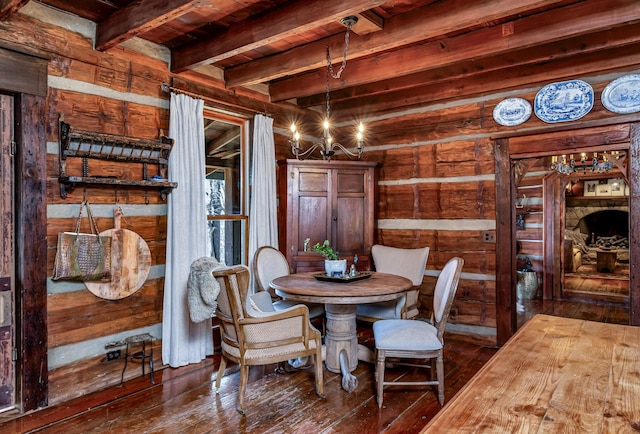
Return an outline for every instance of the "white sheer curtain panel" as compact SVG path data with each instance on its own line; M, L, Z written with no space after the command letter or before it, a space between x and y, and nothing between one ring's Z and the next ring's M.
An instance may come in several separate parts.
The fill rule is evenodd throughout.
M211 319L196 324L190 321L187 299L187 283L191 262L208 254L206 242L207 238L207 226L204 187L204 136L203 101L194 99L185 95L171 93L169 136L175 140L168 164L168 174L170 181L177 182L178 186L168 196L166 257L163 318L162 355L163 363L176 367L199 362L208 355L213 354L213 343L211 333Z
M269 117L258 114L254 116L253 145L251 188L251 198L249 218L250 223L249 232L249 261L253 262L253 256L258 248L265 245L278 248L277 204L276 191L276 172L275 149L273 130L273 119Z

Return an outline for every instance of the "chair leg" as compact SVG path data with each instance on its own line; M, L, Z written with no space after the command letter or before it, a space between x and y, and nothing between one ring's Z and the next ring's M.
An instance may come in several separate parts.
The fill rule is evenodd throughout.
M248 381L249 366L242 364L240 368L240 379L238 392L237 403L237 410L241 415L245 415L244 408L244 398Z
M436 360L435 358L431 358L430 361L431 368L430 369L430 376L431 381L436 381L437 379L437 373L436 371L437 367Z
M445 397L444 396L444 371L443 354L441 350L438 354L436 364L437 368L438 390L438 399L441 406L443 406Z
M227 360L223 355L220 360L220 363L217 376L215 383L215 390L216 394L218 394L224 372L226 368L227 362Z
M377 402L380 409L382 407L383 399L384 376L385 364L385 354L384 350L380 350L376 349L377 358L375 373L375 377L377 389Z
M314 359L315 384L316 391L317 395L324 398L323 368L322 361L322 347L320 346L316 349L316 353Z

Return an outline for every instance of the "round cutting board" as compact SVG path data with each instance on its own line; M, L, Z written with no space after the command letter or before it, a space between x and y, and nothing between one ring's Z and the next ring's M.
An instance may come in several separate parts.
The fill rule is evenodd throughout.
M88 290L98 297L111 300L121 299L131 295L143 286L149 274L151 262L150 248L141 236L131 230L119 228L119 216L115 216L116 228L103 231L99 235L112 237L111 254L111 280L106 282L94 281L84 283Z

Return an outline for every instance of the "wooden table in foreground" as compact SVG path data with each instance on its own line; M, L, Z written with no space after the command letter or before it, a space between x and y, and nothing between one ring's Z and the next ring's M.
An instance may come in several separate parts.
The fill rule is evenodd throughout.
M313 276L319 272L308 272L288 275L273 280L270 285L282 298L315 303L324 303L327 320L325 341L326 351L325 366L329 371L343 374L342 387L350 393L357 387L357 378L349 373L357 368L358 359L373 362L373 356L369 349L357 344L356 309L358 304L392 300L400 298L413 284L409 279L396 275L374 272L370 278L344 283L337 283L318 280Z
M539 433L637 433L640 429L640 328L542 315L536 315L524 325L427 425L421 433Z

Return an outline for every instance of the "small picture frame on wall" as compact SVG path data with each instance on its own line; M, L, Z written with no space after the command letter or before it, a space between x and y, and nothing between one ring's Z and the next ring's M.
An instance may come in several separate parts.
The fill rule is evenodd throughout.
M622 178L615 178L613 179L609 179L608 182L611 188L611 196L624 196L625 194L626 184Z
M596 196L596 192L599 181L597 180L590 180L592 181L586 180L588 181L584 181L584 196Z
M611 196L611 185L607 183L608 184L598 184L596 187L596 196Z

